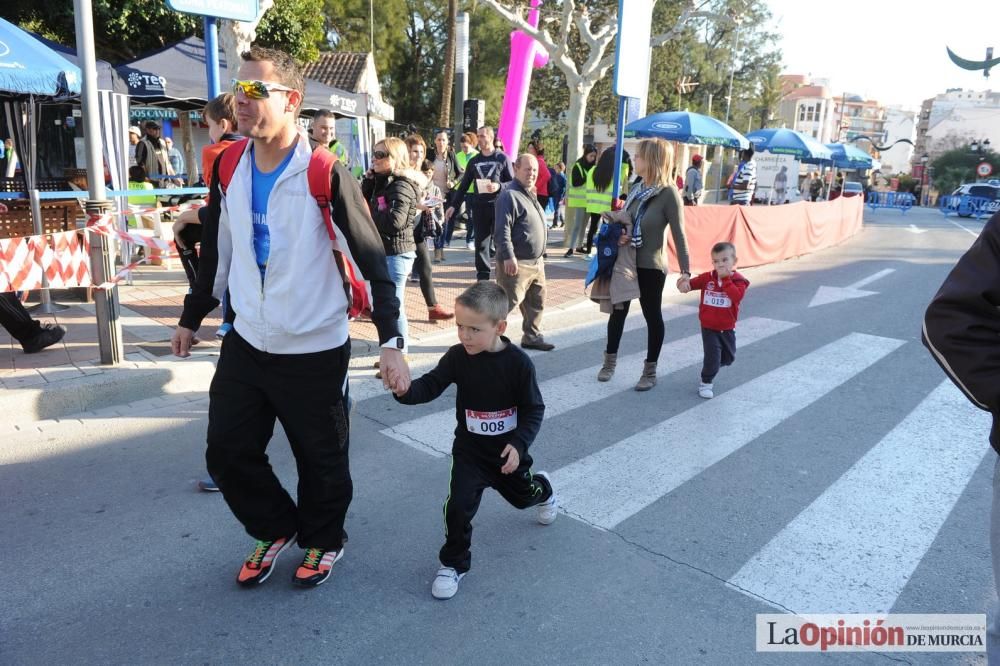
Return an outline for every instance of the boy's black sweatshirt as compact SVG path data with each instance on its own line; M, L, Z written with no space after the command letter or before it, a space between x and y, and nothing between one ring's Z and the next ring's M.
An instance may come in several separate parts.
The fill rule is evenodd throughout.
M544 407L533 364L528 356L506 338L502 337L507 346L499 352L483 352L473 355L468 354L461 344L450 347L434 369L412 382L409 392L395 398L399 403L413 405L429 402L440 396L452 382L457 385L455 446L497 457L507 443L513 445L522 457L537 435L543 419ZM504 423L502 431L484 432L490 424L498 425ZM507 429L513 415L516 428Z

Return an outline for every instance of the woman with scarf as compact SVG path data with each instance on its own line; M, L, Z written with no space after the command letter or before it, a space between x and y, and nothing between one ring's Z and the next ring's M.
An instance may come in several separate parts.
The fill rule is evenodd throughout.
M413 228L413 236L415 251L415 260L413 266L413 273L419 283L428 311L428 318L432 321L441 321L453 318L454 313L437 302L433 281L433 273L430 247L435 241L435 228L433 224L429 226L422 223L425 214L431 214L434 207L427 207L424 202L430 192L429 188L432 184L432 176L427 174L423 169L426 153L426 145L424 139L418 134L412 134L404 140L409 152L411 169L421 172L425 180L416 205L416 215ZM442 198L439 191L438 198Z
M447 130L441 130L435 134L434 141L435 147L433 153L427 158L432 161L434 168L433 181L446 201L450 196L451 190L461 179L464 174L464 166L460 165L458 158L450 143L450 138ZM439 234L434 243L434 263L442 263L445 258L444 249L450 245L457 215L453 217L444 223L443 233Z
M661 139L643 139L633 159L636 172L640 179L630 191L624 206L632 222L631 234L622 234L619 245L631 244L635 249L640 304L647 328L647 352L642 374L634 389L638 391L649 391L656 383L656 368L665 333L661 309L662 294L667 274L667 257L664 251L666 229L670 229L682 275L690 277L689 257L683 226L683 205L681 197L670 175L673 170L674 155L672 145ZM598 381L608 381L613 376L617 359L617 354L630 304L627 300L621 307L613 310L608 323L608 338L603 365L598 375Z

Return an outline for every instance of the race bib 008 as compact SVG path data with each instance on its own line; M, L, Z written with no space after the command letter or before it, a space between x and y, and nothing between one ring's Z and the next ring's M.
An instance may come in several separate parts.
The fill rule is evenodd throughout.
M703 300L704 304L712 307L729 308L732 304L731 300L726 293L706 290L703 293Z
M466 409L466 420L467 428L470 433L489 436L503 435L517 428L517 407L507 409L488 412Z

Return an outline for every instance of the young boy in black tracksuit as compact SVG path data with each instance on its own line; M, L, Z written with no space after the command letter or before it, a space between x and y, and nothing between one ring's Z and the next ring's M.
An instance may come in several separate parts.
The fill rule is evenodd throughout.
M507 299L505 292L494 282L481 281L469 288L456 299L455 314L461 344L451 347L433 370L413 382L407 392L395 396L400 403L414 405L433 401L452 383L457 385L455 435L449 494L445 503L446 541L439 554L441 565L432 587L433 597L448 600L457 592L459 581L470 568L472 520L478 509L484 489L493 487L511 504L520 509L537 506L539 523L550 524L556 519L556 497L546 472L531 473L532 458L526 451L535 438L543 419L544 405L537 383L533 364L527 355L502 335L506 329Z

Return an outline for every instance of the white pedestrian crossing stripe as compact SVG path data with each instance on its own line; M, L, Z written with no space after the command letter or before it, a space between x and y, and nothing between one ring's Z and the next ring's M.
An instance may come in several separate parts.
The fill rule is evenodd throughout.
M545 339L560 348L579 345L605 338L607 331L607 316L595 314L585 321L561 328L550 333L544 330ZM352 375L350 382L350 392L353 401L358 402L387 394L381 380L374 378L374 370L365 369L362 376ZM697 314L698 308L693 306L673 304L666 304L662 309L663 321L668 321ZM428 371L436 365L443 352L437 352L432 355L420 354L423 358L416 362L411 361L411 375L415 378ZM626 320L625 331L630 331L645 327L645 322L638 308L634 308ZM436 337L435 341L448 347L458 343L457 334L453 329L447 333ZM509 323L508 334L515 344L519 341L520 319ZM550 353L537 350L525 350L529 357ZM591 302L585 304L597 308Z
M559 503L566 513L599 528L611 529L825 395L898 348L905 341L857 333L852 333L708 401L558 470L551 476L560 496Z
M618 367L611 381L604 383L597 382L596 377L600 364L540 383L540 389L546 406L545 417L551 418L632 388L641 372L646 351L618 358ZM380 431L384 434L434 456L448 455L451 449L452 433L455 427L455 410L450 408ZM664 374L699 364L703 356L701 335L697 334L666 344L661 351L660 373ZM795 327L795 323L756 317L752 317L740 322L738 334L739 345L743 347Z
M797 613L888 613L988 451L984 436L990 429L990 415L974 407L950 381L945 381L875 446L788 525L730 579L731 585Z

